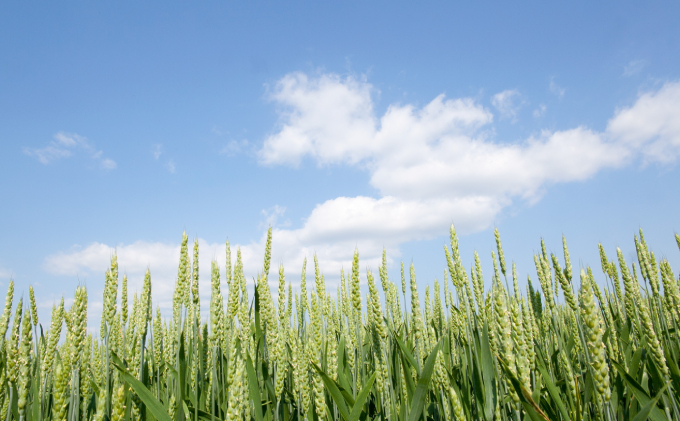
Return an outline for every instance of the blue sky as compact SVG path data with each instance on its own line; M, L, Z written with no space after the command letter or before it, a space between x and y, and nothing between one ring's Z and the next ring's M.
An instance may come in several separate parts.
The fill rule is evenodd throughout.
M117 3L0 4L0 192L1 198L0 283L14 278L20 295L33 285L45 310L61 295L71 296L77 284L87 283L93 317L99 304L107 262L114 248L133 288L140 285L145 268L151 268L156 304L166 305L173 285L182 230L200 241L204 288L211 258L224 265L224 240L242 248L247 272L252 277L261 267L265 228L274 226L274 264L284 263L288 279L297 284L303 258L317 254L330 285L349 264L355 245L360 248L362 267L376 269L383 246L390 256L390 275L396 279L400 260L415 263L421 287L444 275L443 247L451 222L459 228L462 258L471 265L473 250L478 250L490 274L494 226L500 229L507 259L517 262L521 280L534 275L533 256L544 237L550 251L561 252L561 234L567 237L575 266L594 266L599 277L598 241L613 255L617 246L632 257L634 233L641 227L652 250L680 267L680 256L672 234L680 229L677 161L680 156L680 6L675 2L564 2L397 3L399 2L285 2Z

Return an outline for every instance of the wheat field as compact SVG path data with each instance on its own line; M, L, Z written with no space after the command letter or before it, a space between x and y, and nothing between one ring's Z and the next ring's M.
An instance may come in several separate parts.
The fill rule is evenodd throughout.
M600 244L602 276L598 285L590 266L574 275L565 239L562 256L548 255L542 241L540 254L535 255L536 280L529 278L521 291L514 266L507 267L499 235L495 230L497 249L492 255L494 272L484 278L478 254L467 268L459 256L457 235L452 225L444 280L418 291L414 266L401 267L401 280L388 279L385 253L377 274L361 271L357 250L350 272L341 274L339 287L330 294L315 257L313 282L306 279L306 260L297 292L286 281L283 267L278 268L278 293L273 295L269 287L271 238L269 230L261 274L256 279L253 297L249 297L239 250L233 266L228 242L225 269L212 262L210 313L200 314L197 241L191 254L187 235L183 235L171 318L164 319L152 303L150 273L129 308L126 276L120 284L116 255L106 271L100 334L87 334L87 289L78 286L71 307L54 305L49 327L39 323L33 288L29 288L30 303L14 302L14 283L10 282L0 323L0 418L10 421L237 420L321 420L332 421L405 420L679 420L680 282L665 259L658 260L647 246L642 231L634 237L638 261L628 263L619 249L608 256ZM362 298L359 278L367 280L369 294Z

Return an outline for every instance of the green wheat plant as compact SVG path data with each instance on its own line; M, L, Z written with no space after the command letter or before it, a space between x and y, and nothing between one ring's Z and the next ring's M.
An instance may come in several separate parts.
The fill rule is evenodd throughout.
M522 292L515 265L507 265L499 232L495 230L496 249L491 254L494 271L485 280L479 253L467 268L460 258L457 232L451 227L443 278L419 290L413 263L396 282L388 277L386 253L377 271L362 271L357 249L349 272L342 272L337 290L329 291L316 255L308 278L306 259L297 289L281 265L274 295L269 285L272 231L268 232L262 269L249 289L239 249L233 267L230 245L226 244L226 268L212 261L210 307L202 312L199 296L199 244L183 234L171 314L161 315L159 307L153 308L151 272L145 274L142 290L134 293L129 307L128 278L123 276L120 289L118 262L115 254L106 268L100 329L96 337L87 330L88 290L79 285L69 308L62 301L53 307L49 326L40 323L33 288L29 288L29 303L14 302L14 282L10 281L0 322L0 418L9 421L153 421L298 421L543 420L680 420L680 280L666 259L658 260L647 244L641 230L634 238L636 260L627 262L618 248L611 258L599 244L602 275L597 280L590 266L581 268L575 280L565 238L560 256L548 253L543 242L535 258L537 289L529 277Z

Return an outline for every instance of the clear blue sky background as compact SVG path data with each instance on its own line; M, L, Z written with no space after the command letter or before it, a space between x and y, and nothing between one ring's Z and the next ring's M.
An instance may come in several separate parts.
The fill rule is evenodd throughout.
M674 231L680 229L677 158L680 154L680 39L678 2L476 2L466 5L443 2L205 2L95 2L37 3L3 2L0 6L0 228L0 283L14 278L20 295L33 283L41 305L50 306L56 297L71 296L78 282L88 284L92 309L97 308L110 249L118 248L122 271L130 274L132 286L139 285L144 268L150 267L158 304L168 299L176 264L174 253L184 231L202 241L202 274L213 257L224 267L221 245L227 239L243 247L247 273L255 274L261 266L263 232L270 223L275 229L274 264L284 263L292 281L298 282L302 257L317 252L328 279L337 279L340 266L347 268L355 244L366 257L365 266L375 270L382 245L390 252L390 276L399 277L398 261L415 262L421 287L444 274L443 248L451 221L460 227L462 259L471 265L473 249L479 251L490 274L494 225L500 229L507 259L517 262L521 280L534 275L533 258L543 236L550 250L561 253L561 234L567 237L575 267L592 265L600 277L597 243L602 241L611 257L618 245L632 257L634 234L643 227L651 249L680 268ZM536 184L514 186L514 169L490 176L490 184L508 182L492 195L473 181L496 167L475 167L437 182L457 184L424 195L430 181L414 179L416 194L371 179L379 169L391 169L390 151L406 149L420 138L397 133L382 148L370 149L381 138L370 135L350 152L325 156L311 145L289 160L285 140L270 156L265 153L286 127L306 127L318 146L343 144L346 140L324 113L319 121L307 115L330 97L333 87L364 94L377 130L389 109L412 107L416 114L442 93L450 101L467 98L467 108L481 113L474 128L463 129L462 135L496 149L548 142L551 135L579 128L591 132L564 161L567 168L579 168L591 142L601 139L609 146L594 157L594 167L572 176L549 162ZM435 221L425 227L407 223L401 235L391 235L390 215L370 220L364 236L353 222L341 205L320 217L321 225L339 224L327 232L309 223L314 208L335 199L364 197L377 204L386 196L396 197L397 204L432 206ZM480 193L502 203L475 220L458 204L432 205ZM318 93L317 102L293 103L297 91ZM437 153L430 157L459 168L468 160L452 161ZM610 122L623 110L632 110L619 127ZM444 129L432 142L447 142L453 130ZM407 211L400 217L425 219L422 211ZM353 125L356 110L341 101ZM648 133L626 140L630 130ZM285 80L293 80L292 92L283 88ZM660 109L665 118L661 123L654 120Z

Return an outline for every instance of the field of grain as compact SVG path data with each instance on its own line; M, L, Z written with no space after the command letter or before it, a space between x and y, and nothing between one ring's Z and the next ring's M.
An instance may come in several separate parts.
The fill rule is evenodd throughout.
M385 255L377 273L361 273L358 250L350 272L342 274L338 291L328 291L315 258L313 280L307 281L305 261L299 290L294 293L280 266L277 303L269 289L271 229L268 238L263 267L250 298L239 251L232 269L228 243L225 269L212 264L210 314L200 313L197 241L191 254L187 235L183 236L171 318L163 319L152 303L150 274L128 308L127 278L120 279L115 255L107 272L100 335L87 335L87 290L79 286L71 307L54 306L49 326L39 323L33 289L29 290L30 303L14 302L14 283L10 283L0 324L0 418L10 421L149 420L311 420L343 421L390 420L680 420L680 335L680 284L669 263L650 252L641 232L634 237L638 262L626 262L618 249L607 254L600 245L601 267L573 272L565 239L563 256L548 255L544 246L535 259L536 275L522 292L514 267L507 267L497 230L492 274L483 275L478 254L468 267L460 260L457 235L451 226L450 246L445 247L448 277L418 291L414 267L401 269L401 279L388 279ZM604 271L607 286L595 282L592 270ZM369 295L362 297L359 278L367 280Z

